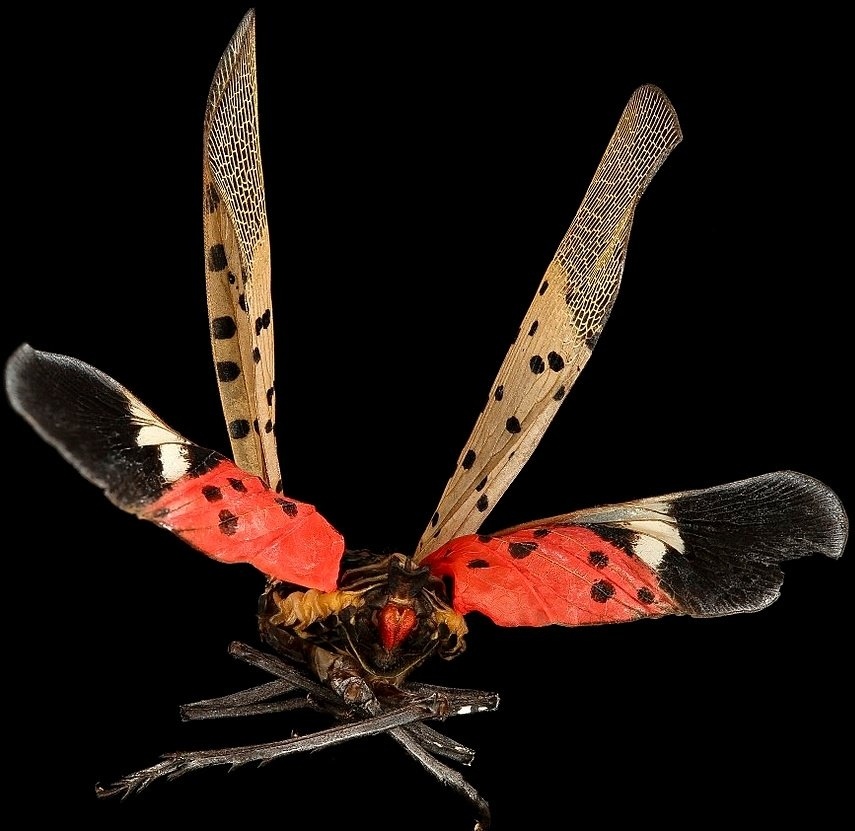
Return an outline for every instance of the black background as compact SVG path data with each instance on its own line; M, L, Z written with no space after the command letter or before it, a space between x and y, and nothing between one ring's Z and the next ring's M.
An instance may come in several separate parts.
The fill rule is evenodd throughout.
M273 253L280 452L288 493L317 505L352 545L409 550L430 516L510 341L633 89L645 81L660 84L677 108L685 135L639 206L621 294L593 358L538 450L486 524L486 530L587 506L721 483L777 469L797 469L828 482L852 509L850 355L848 203L849 152L839 20L777 18L752 23L720 10L686 19L514 10L475 16L427 5L402 12L286 13L260 2L258 12L261 129ZM268 740L319 726L299 715L250 724L180 725L176 705L240 688L259 678L225 655L231 638L253 642L259 574L209 561L170 536L115 509L6 409L7 684L23 742L10 750L15 798L37 815L53 810L108 827L239 817L241 825L315 823L317 828L468 828L469 808L382 738L229 774L217 769L153 788L124 802L97 802L92 786L153 762L162 751ZM852 737L849 624L852 554L837 563L814 560L789 563L782 599L763 613L715 620L676 619L588 629L503 630L475 617L464 657L424 667L422 678L500 692L501 711L449 723L446 730L479 751L469 777L494 806L495 828L566 827L582 822L763 819L808 813L818 826L843 805L841 762ZM208 83L245 7L223 3L185 20L156 3L118 13L19 11L8 32L28 57L7 61L11 272L6 275L4 355L22 341L87 360L115 377L194 442L227 452L206 334L201 227L201 125Z

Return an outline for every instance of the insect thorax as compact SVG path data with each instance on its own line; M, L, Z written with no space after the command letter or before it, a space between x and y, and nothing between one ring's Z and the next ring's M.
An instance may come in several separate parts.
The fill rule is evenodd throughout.
M287 657L303 661L315 666L319 663L318 650L351 657L357 661L368 678L398 685L416 667L433 654L449 660L464 651L467 628L463 616L453 610L448 602L445 584L426 568L416 566L411 558L400 554L378 555L368 551L349 551L345 555L338 589L332 592L300 589L291 584L273 581L269 583L260 599L259 622L261 636L268 644Z

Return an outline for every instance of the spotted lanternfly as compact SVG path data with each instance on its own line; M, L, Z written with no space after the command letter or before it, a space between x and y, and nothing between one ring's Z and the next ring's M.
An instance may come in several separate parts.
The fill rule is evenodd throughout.
M248 13L221 59L211 86L204 125L203 208L209 327L216 372L234 461L185 439L112 378L73 358L21 346L7 362L6 387L11 404L40 435L123 510L167 528L210 557L226 563L250 563L268 578L257 614L261 639L274 655L235 643L232 653L276 677L262 686L183 707L185 718L219 718L311 706L335 718L336 726L322 732L270 743L213 751L177 753L99 790L102 796L133 793L160 779L211 766L260 762L381 732L389 735L431 774L470 800L480 829L489 827L488 805L451 764L471 763L474 752L423 723L497 708L497 695L413 682L409 674L432 655L450 659L463 652L467 613L478 611L501 626L577 626L676 615L712 617L762 609L779 597L783 562L813 554L840 557L849 528L843 506L829 487L801 473L777 472L702 490L692 490L553 516L482 536L478 531L536 446L590 356L617 296L636 206L652 178L682 137L676 114L662 91L650 85L635 90L620 119L578 212L543 277L438 505L413 551L388 554L346 549L342 535L311 505L292 498L282 484L277 456L269 241L257 123L254 14Z

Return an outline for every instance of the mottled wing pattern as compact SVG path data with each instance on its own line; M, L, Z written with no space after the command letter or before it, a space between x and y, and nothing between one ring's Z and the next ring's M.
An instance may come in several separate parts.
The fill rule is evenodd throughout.
M203 208L207 290L211 338L218 382L234 458L238 466L261 477L277 491L282 490L274 428L274 360L269 241L258 127L254 13L250 11L243 19L221 59L210 88L204 123Z
M312 506L277 494L259 477L247 472L214 451L195 445L171 428L122 385L86 363L66 356L38 351L24 344L9 359L6 369L6 389L11 404L47 442L54 446L86 479L100 487L115 506L168 529L210 557L226 563L248 562L270 577L325 591L334 590L344 546L342 537Z
M848 521L838 497L823 483L804 475L784 470L720 486L580 511L533 522L487 536L466 535L444 544L423 560L433 573L453 579L453 606L459 613L481 612L502 626L580 625L614 622L673 614L707 617L760 610L778 598L784 576L779 563L814 554L840 558L847 539Z
M419 543L415 557L419 561L448 540L477 530L530 456L590 356L614 303L622 273L635 207L659 167L682 138L677 117L668 99L657 87L647 85L635 91L625 109L579 209L548 268L493 385L486 407L479 417L438 506Z

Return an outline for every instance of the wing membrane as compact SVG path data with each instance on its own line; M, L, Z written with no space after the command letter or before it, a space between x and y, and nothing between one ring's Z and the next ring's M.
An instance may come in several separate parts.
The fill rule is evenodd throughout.
M210 88L204 123L203 219L210 332L219 388L234 458L239 467L264 479L275 491L282 491L274 429L274 360L269 241L258 127L254 13L250 11L240 24L221 59Z
M34 350L25 343L9 358L5 374L6 390L13 408L86 479L99 487L116 507L170 530L207 556L225 563L250 563L269 577L327 591L335 589L344 543L340 534L310 505L275 494L261 478L242 470L220 454L192 443L165 423L128 390L101 371L72 357Z
M635 207L655 173L682 137L676 114L665 94L650 84L640 88L631 96L579 209L548 268L490 392L487 406L479 417L438 506L417 547L415 558L420 560L448 540L477 530L530 456L589 357L609 315L620 284Z
M795 472L781 471L706 489L674 493L643 500L588 509L524 524L488 536L464 535L445 544L424 559L434 573L453 578L453 606L460 613L479 611L502 626L587 625L674 614L707 617L760 610L777 600L784 577L781 562L818 554L839 559L846 542L849 523L839 498L824 483Z

